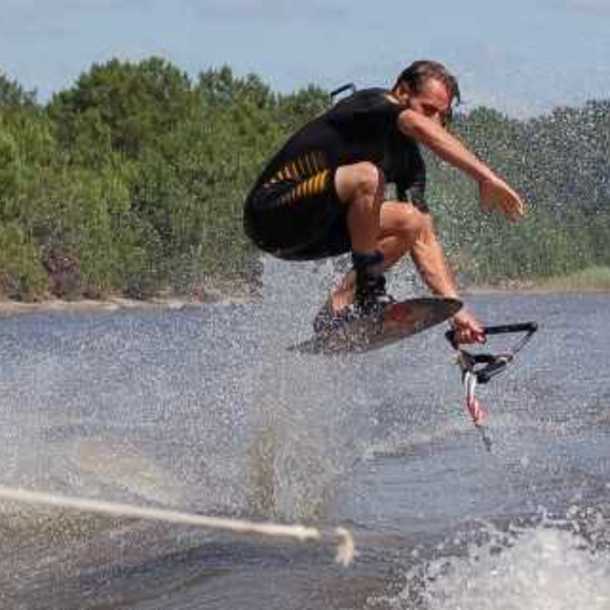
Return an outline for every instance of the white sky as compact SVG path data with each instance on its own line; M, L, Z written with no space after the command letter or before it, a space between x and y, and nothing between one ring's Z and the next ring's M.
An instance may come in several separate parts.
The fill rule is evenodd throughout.
M591 98L610 98L610 0L445 0L415 2L407 0L303 0L299 2L281 0L0 0L0 69L29 89L37 88L40 100L46 101L52 93L71 85L81 72L88 70L93 62L105 62L113 57L136 60L159 54L195 77L199 71L228 64L240 75L253 71L276 90L288 92L313 82L328 88L353 80L359 87L390 85L398 72L415 58L431 58L445 62L458 76L468 109L484 103L517 116L535 115L557 105L575 105Z

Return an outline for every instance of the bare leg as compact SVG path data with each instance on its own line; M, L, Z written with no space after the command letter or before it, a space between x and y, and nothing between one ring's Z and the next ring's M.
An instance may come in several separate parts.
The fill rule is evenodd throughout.
M384 269L392 266L406 254L410 254L422 278L433 294L448 297L456 297L457 292L454 280L450 272L441 247L436 236L432 220L429 214L420 211L411 204L396 202L387 202L381 207L379 232L375 248L381 250L384 256ZM332 294L332 304L335 311L350 304L354 297L355 275L353 271L348 273Z
M381 233L380 216L384 193L384 176L380 169L375 165L369 162L361 162L350 165L339 167L335 174L335 189L340 200L348 207L347 216L347 223L350 236L352 251L371 256L376 251ZM343 290L336 291L332 306L335 311L343 308L353 302L355 289L355 273L351 273L349 285Z
M457 298L457 290L454 278L450 270L435 231L431 216L427 213L423 213L414 208L417 214L421 217L420 228L415 239L408 250L423 280L433 294L444 297Z
M380 209L383 201L384 179L382 172L373 164L368 162L362 162L351 165L339 167L335 174L335 186L339 199L348 206L347 221L353 251L364 253L375 252L380 232Z

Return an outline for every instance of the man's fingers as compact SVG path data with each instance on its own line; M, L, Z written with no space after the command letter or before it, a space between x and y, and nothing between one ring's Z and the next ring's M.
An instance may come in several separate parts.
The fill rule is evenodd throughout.
M506 216L510 220L514 222L525 215L525 204L518 194L514 191L506 184L501 181L497 183L483 183L481 186L481 205L484 211L488 211L494 209Z
M509 197L509 204L511 209L517 218L524 216L525 212L525 205L523 201L519 195L515 192L510 192Z
M459 344L485 343L486 339L485 332L480 328L470 324L466 325L460 325L456 330L456 339Z
M466 344L479 343L485 343L485 334L477 329L467 328L462 330L462 336L458 338L458 342Z
M510 195L508 194L500 199L500 209L510 220L515 221L523 217L524 215L524 205L519 197Z
M473 334L473 341L481 344L486 342L486 337L485 332L481 329L477 329Z

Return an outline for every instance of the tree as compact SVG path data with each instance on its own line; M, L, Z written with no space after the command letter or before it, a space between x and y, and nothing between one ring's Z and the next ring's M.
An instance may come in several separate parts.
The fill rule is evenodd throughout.
M268 109L275 108L277 103L277 97L263 81L256 74L248 74L245 78L236 77L230 67L225 65L219 69L211 69L200 73L196 89L205 107L224 107L243 102L247 102L259 109Z
M196 109L197 99L187 75L163 59L153 57L135 64L114 59L102 65L94 64L90 71L80 76L75 86L54 96L48 107L49 114L57 124L60 141L68 149L73 145L83 124L83 115L92 121L104 125L109 131L113 149L135 159L146 146L154 146L160 135L172 130Z
M10 80L0 69L0 109L19 107L31 107L35 106L36 91L26 91L16 80Z
M289 95L280 96L277 115L283 128L289 132L295 131L301 127L306 123L325 111L330 107L331 101L329 93L323 89L313 85L307 87Z

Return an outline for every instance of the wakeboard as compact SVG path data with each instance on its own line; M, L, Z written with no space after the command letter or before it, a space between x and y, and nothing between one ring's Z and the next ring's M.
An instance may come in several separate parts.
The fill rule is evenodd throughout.
M362 353L381 348L434 326L448 319L461 309L462 303L459 299L445 298L415 298L392 303L385 308L383 312L345 322L339 328L317 334L305 341L289 346L288 350L306 354L321 354Z

